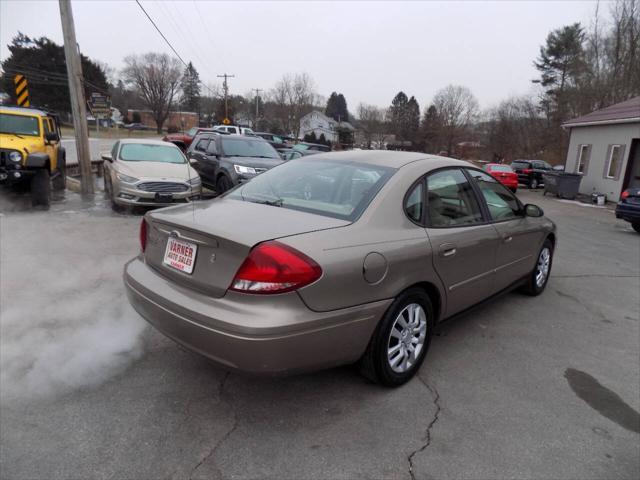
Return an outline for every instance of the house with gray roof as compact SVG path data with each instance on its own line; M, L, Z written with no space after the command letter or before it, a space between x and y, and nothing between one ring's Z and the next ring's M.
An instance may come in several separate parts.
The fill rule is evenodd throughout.
M317 110L315 110L300 118L300 137L302 138L308 134L314 133L318 139L322 133L325 138L333 144L339 143L348 144L353 144L353 141L355 129L352 124L347 121L341 121L339 122Z
M565 167L565 172L576 173L583 176L580 187L580 194L590 194L596 192L605 194L610 201L617 201L622 191L630 187L640 187L640 96L631 99L565 122L562 127L570 130L570 140Z

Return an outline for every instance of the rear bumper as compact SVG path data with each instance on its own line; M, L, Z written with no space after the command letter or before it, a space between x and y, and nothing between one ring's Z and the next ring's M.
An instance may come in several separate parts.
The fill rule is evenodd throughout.
M615 211L616 217L633 223L640 222L640 204L618 203Z
M353 362L361 357L378 322L392 300L387 300L330 312L316 312L309 310L296 292L272 296L252 295L230 292L221 298L215 298L177 286L144 263L143 259L135 258L125 266L124 281L129 300L138 313L162 333L188 348L228 368L259 374L282 374L314 370Z

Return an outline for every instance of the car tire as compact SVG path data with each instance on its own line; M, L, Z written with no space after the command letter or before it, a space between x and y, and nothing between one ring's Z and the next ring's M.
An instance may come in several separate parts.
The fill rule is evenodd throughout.
M424 290L417 288L411 288L398 296L384 314L373 334L368 346L360 362L360 370L363 375L372 381L388 387L397 387L411 379L418 370L423 362L430 344L435 324L432 302Z
M529 187L531 189L537 189L539 185L539 183L537 179L533 178L530 182Z
M216 185L216 193L219 195L227 191L233 187L233 184L229 178L225 175L221 175L217 180Z
M640 223L631 223L632 227L636 232L640 233Z
M49 170L45 168L39 168L31 179L30 183L32 203L33 206L43 206L48 207L50 203L51 182Z
M526 283L521 290L524 293L531 296L536 296L541 294L544 290L548 282L552 267L554 248L552 243L547 237L540 250L534 268L527 278Z
M113 188L111 180L108 173L105 172L104 177L104 186L105 196L108 200L113 211L117 212L121 212L121 206L116 203L114 199Z
M52 180L52 187L54 191L60 191L65 190L66 186L66 158L63 157L58 160L58 166L57 170L56 175Z

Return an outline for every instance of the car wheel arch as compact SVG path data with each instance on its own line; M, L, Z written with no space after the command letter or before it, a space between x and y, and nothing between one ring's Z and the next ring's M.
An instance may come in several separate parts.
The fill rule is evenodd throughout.
M444 309L443 295L438 287L433 283L426 281L421 282L415 283L398 292L395 298L401 295L408 290L418 288L424 291L429 297L432 303L435 323L442 319L440 317Z

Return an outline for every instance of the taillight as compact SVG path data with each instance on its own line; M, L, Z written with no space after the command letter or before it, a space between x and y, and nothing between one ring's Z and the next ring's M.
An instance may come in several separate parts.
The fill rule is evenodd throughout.
M621 195L621 199L625 199L629 197L630 194L628 190L624 190L626 191L623 191Z
M248 256L240 267L231 284L230 289L238 292L260 294L282 293L298 289L315 281L322 275L322 269L317 263L302 253L288 246L276 241L269 241L258 245L251 250Z
M522 173L527 174L529 174L533 172L533 170L531 169L524 169L523 168Z
M141 248L142 252L144 252L146 248L147 236L147 227L145 219L143 218L141 223L140 225L139 236Z

